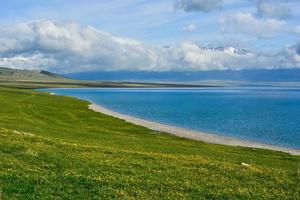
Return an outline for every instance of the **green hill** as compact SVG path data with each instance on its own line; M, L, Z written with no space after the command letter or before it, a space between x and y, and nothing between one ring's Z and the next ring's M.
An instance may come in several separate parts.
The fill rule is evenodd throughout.
M47 71L41 70L24 70L16 69L4 68L0 68L0 86L4 87L23 88L30 88L51 87L60 87L74 84L77 82L76 81Z
M9 80L28 81L33 81L31 80L40 81L64 81L69 80L69 79L59 75L49 72L42 70L22 70L6 68L1 68L0 66L0 80Z

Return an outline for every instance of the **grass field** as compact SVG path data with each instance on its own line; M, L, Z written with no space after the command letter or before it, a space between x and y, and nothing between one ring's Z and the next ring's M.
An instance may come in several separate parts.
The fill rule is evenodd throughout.
M88 102L68 97L55 96L24 89L10 89L0 88L0 199L147 199L300 199L300 157L273 151L208 144L172 136L164 133L160 133L113 118L87 109ZM250 167L241 166L241 162L250 163Z

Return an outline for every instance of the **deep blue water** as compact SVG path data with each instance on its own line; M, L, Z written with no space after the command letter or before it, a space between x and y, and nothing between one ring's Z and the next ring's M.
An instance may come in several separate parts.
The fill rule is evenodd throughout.
M137 117L180 127L244 139L282 146L300 149L300 89L290 88L271 88L236 88L214 89L210 88L202 89L112 89L96 88L74 89L47 89L42 91L52 92L58 94L76 97L94 102L112 110Z

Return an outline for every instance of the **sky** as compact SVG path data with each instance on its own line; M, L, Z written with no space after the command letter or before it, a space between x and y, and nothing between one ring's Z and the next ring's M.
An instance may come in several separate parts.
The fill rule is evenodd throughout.
M50 0L46 1L34 0L2 0L0 8L0 67L5 67L23 69L41 69L56 72L119 71L193 71L259 69L300 68L300 0L88 0Z

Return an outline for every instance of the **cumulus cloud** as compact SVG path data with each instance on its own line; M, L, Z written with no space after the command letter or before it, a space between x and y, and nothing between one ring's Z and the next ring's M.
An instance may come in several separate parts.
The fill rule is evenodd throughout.
M293 29L295 30L292 30L292 34L293 33L300 36L300 26L298 26Z
M19 59L13 59L18 57L22 58L22 62L26 63L25 60L32 60L37 57L44 61L39 66L41 68L47 64L53 68L57 71L62 71L66 70L71 71L82 70L86 69L89 70L98 69L100 65L102 70L141 69L145 70L150 69L156 66L163 65L164 62L158 48L143 44L138 41L122 38L112 36L107 33L103 32L92 27L88 27L82 28L78 25L73 23L61 24L55 23L51 21L43 20L5 28L4 32L4 36L1 36L0 45L1 65L8 64L13 67L18 67L20 62ZM56 66L53 61L60 62ZM12 34L5 34L9 32Z
M249 13L232 13L234 14L230 14L223 16L220 20L221 30L224 32L228 32L248 34L254 36L256 36L262 38L270 38L275 36L279 34L285 24L285 22L280 20L272 19L266 19L256 18L253 14Z
M175 8L183 10L187 12L195 11L196 13L197 11L204 12L208 12L218 8L222 6L223 2L223 0L176 0L175 3Z
M187 24L189 25L185 25L183 28L184 31L188 32L192 32L196 30L197 29L197 25L193 24Z
M214 48L202 48L197 45L193 43L183 43L171 50L173 62L182 64L189 67L190 70L194 71L201 70L205 71L214 70L232 70L255 69L270 69L287 68L291 68L300 67L300 61L297 56L297 50L293 48L284 49L279 52L274 53L269 55L258 53L254 53L247 51L243 50L239 50L232 47Z
M281 54L282 54L286 57L288 57L290 62L294 64L292 65L299 67L300 59L300 42L295 45L289 48L284 51L281 52Z
M271 55L267 55L245 51L241 51L232 47L220 48L215 49L202 47L194 43L188 42L184 42L180 44L168 47L162 47L145 44L138 41L114 36L107 33L91 27L81 27L77 24L71 23L65 23L61 24L45 20L4 27L0 27L0 66L23 69L41 69L56 72L106 71L126 70L131 71L190 71L213 70L224 70L229 69L233 70L259 68L285 68L300 67L299 50L299 45L292 48L286 49L276 54Z
M41 70L46 69L44 68L49 68L49 66L53 66L58 64L57 61L50 58L47 58L42 55L43 54L36 53L35 54L29 55L17 55L9 57L0 57L0 67L11 67L17 69Z
M287 19L291 17L292 15L292 10L288 7L279 2L277 1L279 0L255 0L258 15L263 16L270 18L281 19Z

